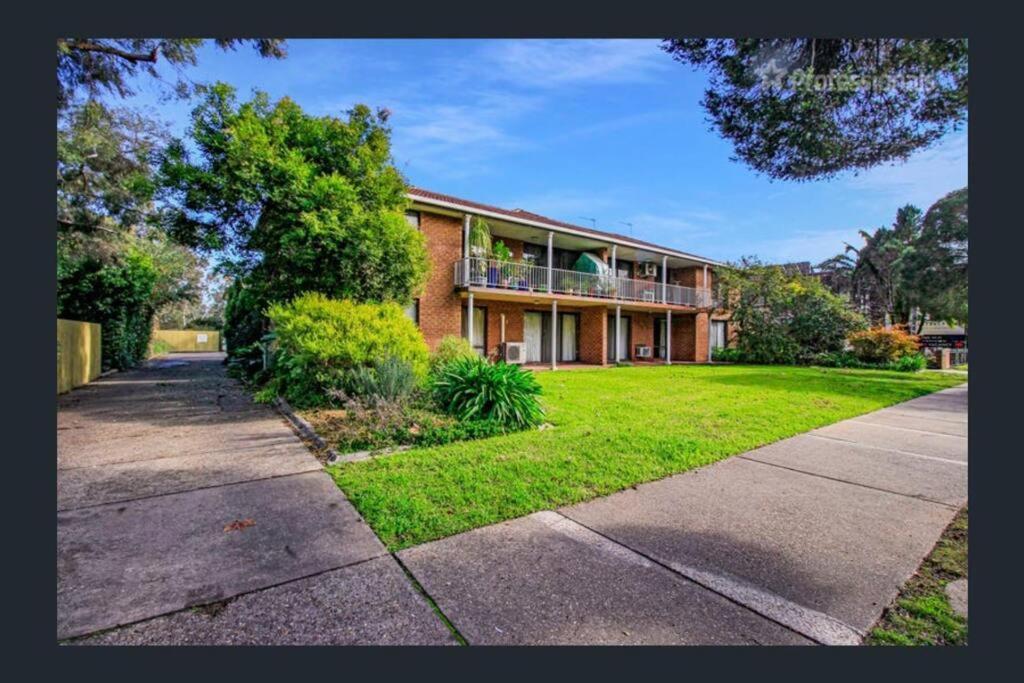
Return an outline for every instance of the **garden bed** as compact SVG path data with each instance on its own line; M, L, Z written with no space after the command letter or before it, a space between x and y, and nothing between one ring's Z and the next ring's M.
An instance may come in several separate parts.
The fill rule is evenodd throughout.
M460 421L453 417L439 413L426 404L365 406L351 401L346 407L305 410L299 411L299 415L339 454L361 451L375 451L407 446L434 446L504 434L500 425L487 421Z

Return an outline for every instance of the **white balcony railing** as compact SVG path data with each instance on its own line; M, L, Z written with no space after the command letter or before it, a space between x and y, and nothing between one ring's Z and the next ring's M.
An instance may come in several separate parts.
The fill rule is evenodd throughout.
M711 292L707 289L687 287L652 281L616 277L540 266L473 257L461 259L454 264L454 284L463 288L469 286L543 293L547 292L628 301L669 304L705 308L711 305Z

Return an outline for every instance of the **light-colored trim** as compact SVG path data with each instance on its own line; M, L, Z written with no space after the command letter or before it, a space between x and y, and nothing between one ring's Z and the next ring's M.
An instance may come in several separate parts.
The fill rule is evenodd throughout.
M558 322L558 312L557 299L553 299L551 311L551 327L550 331L551 341L551 370L557 369L558 335L557 336Z
M666 358L665 356L666 364L671 365L672 361L671 357L672 353L671 332L672 334L672 310L670 309L666 311Z
M474 215L486 216L497 220L524 225L598 241L604 241L613 245L618 245L694 261L707 265L716 266L725 266L720 262L684 252L616 238L609 235L599 235L552 224L509 215L463 204L430 198L407 192L406 197L412 202L426 205L437 206Z

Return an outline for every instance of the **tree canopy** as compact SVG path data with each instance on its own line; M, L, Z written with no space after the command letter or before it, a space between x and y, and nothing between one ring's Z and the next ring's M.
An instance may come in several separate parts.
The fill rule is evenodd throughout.
M843 171L865 169L887 162L904 160L915 151L927 147L966 121L968 89L968 47L966 39L833 39L793 38L785 39L667 39L661 47L677 60L710 71L710 83L702 103L717 131L734 145L736 158L775 179L804 181L830 178Z
M900 208L892 227L881 227L872 232L860 231L864 242L859 248L848 244L846 252L818 265L832 289L850 296L855 305L876 324L888 322L905 325L915 321L918 332L926 317L966 323L968 318L968 198L968 189L964 188L947 194L925 212L910 204Z
M733 321L738 329L738 348L746 362L786 364L812 362L821 354L841 351L849 334L866 326L864 318L849 307L846 298L832 292L815 277L787 271L782 266L766 265L754 260L745 260L720 273L720 287L728 292Z
M71 104L80 90L85 90L91 100L102 93L124 97L134 94L128 80L140 72L155 77L160 77L156 67L159 58L176 68L197 64L196 50L206 41L192 38L162 39L131 38L127 39L59 38L57 42L57 96L58 110ZM235 39L216 39L214 43L223 49L234 49L239 43L248 42L264 57L282 58L286 55L284 41L280 39L257 39L246 41Z
M192 154L182 141L170 144L161 167L162 183L169 189L165 198L173 208L165 214L167 228L179 241L205 250L220 249L232 254L236 270L264 301L283 301L308 291L359 301L410 301L424 282L428 264L422 235L405 221L405 181L392 163L386 111L373 112L359 104L344 118L308 115L288 97L272 103L263 92L240 104L232 87L219 83L208 89L193 114L191 136L197 153Z

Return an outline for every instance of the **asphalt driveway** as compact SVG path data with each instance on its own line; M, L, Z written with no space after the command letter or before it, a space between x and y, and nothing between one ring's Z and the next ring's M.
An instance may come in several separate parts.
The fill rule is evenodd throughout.
M217 644L223 643L450 644L455 640L395 561L282 418L268 407L254 404L238 384L225 376L221 354L180 354L133 371L116 374L58 398L57 555L58 583L57 638L79 643Z

